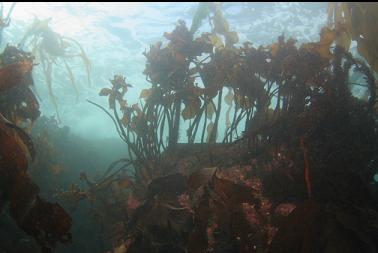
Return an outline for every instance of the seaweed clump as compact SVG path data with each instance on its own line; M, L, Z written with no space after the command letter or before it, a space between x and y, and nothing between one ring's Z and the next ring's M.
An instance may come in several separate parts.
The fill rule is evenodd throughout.
M377 247L378 227L377 184L373 182L373 176L377 173L378 135L376 104L376 82L372 70L364 61L357 59L341 46L334 46L343 30L338 27L326 27L321 30L319 41L297 46L296 41L280 36L275 44L255 48L249 41L237 46L238 36L230 28L222 13L219 4L203 3L199 7L190 29L180 20L173 32L163 34L168 41L164 47L161 41L152 46L145 54L147 61L144 73L152 88L143 90L140 97L145 103L129 105L124 97L130 85L124 76L116 76L111 81L112 87L101 89L100 96L108 96L110 112L102 106L91 102L106 112L113 121L121 139L127 144L129 157L112 163L101 180L93 183L83 175L89 190L74 190L65 194L92 196L110 195L118 207L127 211L126 217L120 218L114 238L115 251L120 252L329 252L374 252ZM208 17L212 32L194 36L202 21ZM366 90L366 97L354 96L353 91L356 85ZM178 143L178 134L182 128L187 135L187 143ZM223 111L226 128L223 136L218 132ZM116 185L121 186L121 190L104 192Z
M49 25L50 19L40 20L36 17L32 24L25 33L19 44L21 49L26 46L30 46L33 55L40 61L48 89L49 95L57 113L58 120L60 121L57 102L53 90L53 68L59 66L59 61L63 64L71 83L77 97L79 96L79 92L72 69L69 63L69 60L79 58L83 63L86 72L88 85L91 84L90 74L91 64L81 44L74 39L61 35L53 31Z
M39 115L39 107L38 102L30 88L33 84L31 76L31 72L33 68L33 58L30 54L8 45L0 57L1 61L0 76L0 101L1 105L0 120L0 154L1 158L0 163L0 207L2 211L7 205L10 215L21 229L29 235L33 237L40 247L43 252L51 252L57 242L69 243L71 239L69 231L71 224L71 218L58 203L50 203L39 197L39 188L36 184L32 182L27 172L28 166L35 156L35 151L33 143L28 133L30 127Z

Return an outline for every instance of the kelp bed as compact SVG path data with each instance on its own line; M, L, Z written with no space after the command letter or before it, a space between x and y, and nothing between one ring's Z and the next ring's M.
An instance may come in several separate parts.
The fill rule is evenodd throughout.
M322 29L319 42L303 44L297 48L295 39L286 39L281 35L273 45L255 48L248 41L237 47L238 34L230 29L218 4L201 3L189 28L180 20L173 32L164 34L168 45L158 42L145 53L147 61L144 73L152 88L141 91L142 104L129 105L125 97L130 86L124 76L116 75L111 81L111 88L103 88L99 94L108 98L110 111L98 104L90 102L106 112L113 121L121 139L127 144L128 157L112 163L100 179L92 180L83 172L79 178L88 185L85 190L74 184L66 191L60 193L60 198L72 202L88 199L98 211L98 215L114 245L113 252L187 252L191 253L210 252L376 252L378 248L378 192L373 177L378 171L378 126L376 104L376 82L373 70L366 62L353 56L349 51L350 40L361 31L365 34L358 41L360 50L373 50L365 40L373 39L369 25L362 17L374 17L377 5L345 3L330 5L329 15L336 21ZM11 148L26 142L27 134L11 123L4 121L2 129L5 137L9 127L20 134L22 141L12 142L3 136L1 142L11 146L2 145L2 156ZM49 250L55 241L63 240L69 226L68 218L57 220L66 222L55 227L58 231L46 247L46 237L39 240L45 251ZM6 163L1 165L2 173L19 168L25 171L26 162L18 166L19 157L9 157ZM209 20L212 31L196 36L202 21ZM226 105L226 129L222 138L220 131L222 111ZM363 87L365 96L354 96L355 87ZM178 143L179 132L186 133L187 143ZM7 193L5 200L16 201L20 197ZM16 82L13 86L27 88ZM7 189L14 189L11 183Z

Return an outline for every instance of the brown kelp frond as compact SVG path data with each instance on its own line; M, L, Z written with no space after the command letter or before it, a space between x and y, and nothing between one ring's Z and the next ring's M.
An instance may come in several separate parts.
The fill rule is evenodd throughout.
M72 86L74 89L76 94L76 98L78 101L79 95L79 91L76 84L74 76L71 69L67 63L68 62L64 59L63 58L64 65L66 69L67 73L68 71L70 81L71 81Z
M122 140L123 140L123 137L121 132L120 131L117 123L113 116L102 106L96 103L89 100L86 100L90 103L98 107L106 113L112 120L116 128L117 132Z
M60 35L52 30L49 25L51 18L44 20L40 20L36 17L31 26L25 33L19 45L22 47L29 45L32 47L32 52L40 58L38 59L42 62L43 72L49 92L50 98L56 110L59 120L60 120L56 98L53 92L53 75L52 70L54 65L57 65L57 60L62 59L64 66L75 92L76 96L79 96L79 90L76 84L74 76L71 67L68 63L68 60L74 58L79 57L83 62L87 76L88 84L91 85L90 74L90 61L80 43L73 39Z
M80 54L77 55L82 59L82 60L86 70L88 85L91 86L91 80L90 76L91 68L91 63L81 44L77 41L71 38L65 37L64 36L62 37L65 41L66 40L73 42L76 46L77 45L80 50Z
M55 109L57 116L57 118L59 122L61 121L58 109L57 99L53 92L53 85L52 81L53 67L52 59L51 59L47 56L46 58L45 54L41 51L39 51L39 54L42 65L43 71L45 77L46 83L48 87L48 91L49 97Z
M14 129L17 134L15 137L16 138L20 138L21 142L18 143L22 144L21 143L26 147L26 149L30 156L33 161L35 157L35 150L34 145L31 138L30 137L22 128L13 123L8 120L0 113L0 121L8 127Z
M72 240L69 232L72 222L71 218L60 205L50 203L40 198L39 193L39 188L30 178L27 172L29 161L29 155L33 160L35 156L35 147L29 135L26 131L31 131L30 127L40 114L38 102L30 88L33 84L33 80L31 74L34 64L33 63L34 58L30 54L8 45L0 56L1 61L0 72L0 119L0 189L1 193L0 200L1 203L0 208L4 208L4 204L9 203L9 214L15 221L19 228L29 235L33 237L40 247L42 251L48 253L55 247L57 242L68 243Z
M33 34L39 34L43 32L48 26L52 18L48 18L44 20L40 20L35 16L32 24L26 31L19 44L20 48L24 47L25 43L26 43L30 36L33 36ZM34 39L37 39L35 36Z
M357 51L368 63L373 71L378 72L378 50L376 46L378 42L378 37L374 23L378 22L378 17L376 14L378 11L378 3L374 2L358 3L338 2L328 3L328 26L340 30L337 34L336 43L338 46L342 47L347 51L349 50L352 40L357 42ZM375 85L376 93L378 90L378 84Z
M376 45L378 41L378 37L376 34L374 25L378 18L376 14L378 10L378 3L358 3L337 2L328 4L328 23L330 27L334 27L341 30L337 35L337 44L348 51L352 40L357 41L357 50L367 61L374 71L378 72L378 61L377 59L378 53Z
M31 89L33 85L33 81L31 76L31 72L35 64L33 62L34 58L31 54L19 50L15 47L8 45L0 56L1 63L0 76L0 89L1 93L0 95L1 113L12 122L30 132L33 123L38 117L40 113L39 110L39 104Z

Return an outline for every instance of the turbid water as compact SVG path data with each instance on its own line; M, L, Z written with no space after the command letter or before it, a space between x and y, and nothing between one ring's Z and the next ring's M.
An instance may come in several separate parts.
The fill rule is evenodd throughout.
M168 3L9 3L0 4L0 253L42 252L149 253L235 253L377 252L378 244L378 117L376 105L378 41L375 24L378 20L378 3Z

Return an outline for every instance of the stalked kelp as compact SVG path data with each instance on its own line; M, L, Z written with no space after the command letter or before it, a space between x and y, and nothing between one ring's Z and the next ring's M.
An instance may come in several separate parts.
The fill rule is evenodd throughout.
M56 110L59 119L58 107L57 105L56 98L53 91L53 66L59 67L59 61L63 65L66 71L77 96L79 95L79 91L77 87L74 75L70 66L68 60L78 58L82 60L86 71L88 84L90 84L90 61L80 43L73 39L59 34L53 31L49 25L51 19L41 20L35 18L34 22L28 29L18 45L22 48L30 46L32 53L41 64L51 100Z
M110 82L112 87L101 89L99 96L107 96L110 113L105 107L91 102L105 111L113 121L120 137L127 145L129 157L113 162L100 180L92 181L84 173L80 178L88 184L87 191L74 186L63 195L89 199L101 203L99 211L112 218L109 224L115 228L113 236L117 252L341 252L351 251L376 252L378 233L378 217L376 199L372 194L373 176L377 171L378 140L376 102L376 82L372 71L374 67L355 57L341 45L340 38L345 31L342 26L326 27L321 30L319 41L298 45L294 39L281 36L272 45L255 47L249 42L238 44L238 35L230 29L219 4L201 3L189 29L183 21L179 21L172 32L163 34L168 43L156 42L145 54L147 61L144 73L151 86L140 93L141 104L128 105L126 97L130 87L124 76L116 75ZM197 35L197 31L206 18L212 31ZM364 87L367 95L363 97L354 96L354 86ZM187 133L187 143L179 143L179 132ZM224 135L220 135L220 123L223 116L226 127Z
M38 102L30 88L33 84L31 73L34 65L33 61L34 59L30 54L8 45L0 57L1 61L0 76L0 99L1 103L0 116L0 157L0 185L1 197L0 195L1 210L8 206L10 216L14 219L19 227L29 235L33 236L43 252L50 252L55 246L57 242L69 243L71 239L69 231L71 224L71 217L56 203L50 203L40 198L39 193L39 188L36 184L32 182L28 175L27 170L29 163L35 158L35 149L32 141L28 133L30 127L39 115L39 107Z
M234 51L233 46L237 41L237 36L235 32L228 31L228 27L219 28L220 24L226 26L226 22L222 17L221 11L217 5L209 5L214 13L214 28L212 34L206 33L194 39L194 31L189 31L184 22L180 20L174 32L163 34L169 41L168 46L162 47L161 41L150 47L150 51L145 53L147 60L146 68L144 73L153 86L149 89L143 90L140 97L146 100L142 107L137 104L130 106L124 98L128 86L123 76L116 76L111 80L112 88L105 88L100 92L100 96L108 96L109 106L115 116L110 114L122 139L128 144L130 159L135 158L134 167L136 171L136 176L140 178L145 187L152 178L165 173L154 168L159 167L168 171L166 162L161 156L164 151L168 150L173 151L178 141L181 117L185 120L194 119L187 130L189 143L193 143L200 123L200 119L204 115L206 127L200 134L202 143L205 143L204 136L207 128L209 130L207 138L211 143L215 142L221 108L222 92L223 83L218 84L206 80L206 73L202 69L205 64L204 62L217 57L218 53L213 52L213 43L219 44L221 40L220 36L225 36L230 51ZM200 87L195 83L198 78L203 82L205 87ZM207 54L206 59L201 59L202 54ZM217 97L217 105L212 101ZM209 118L210 124L206 123ZM233 35L233 39L228 38Z

